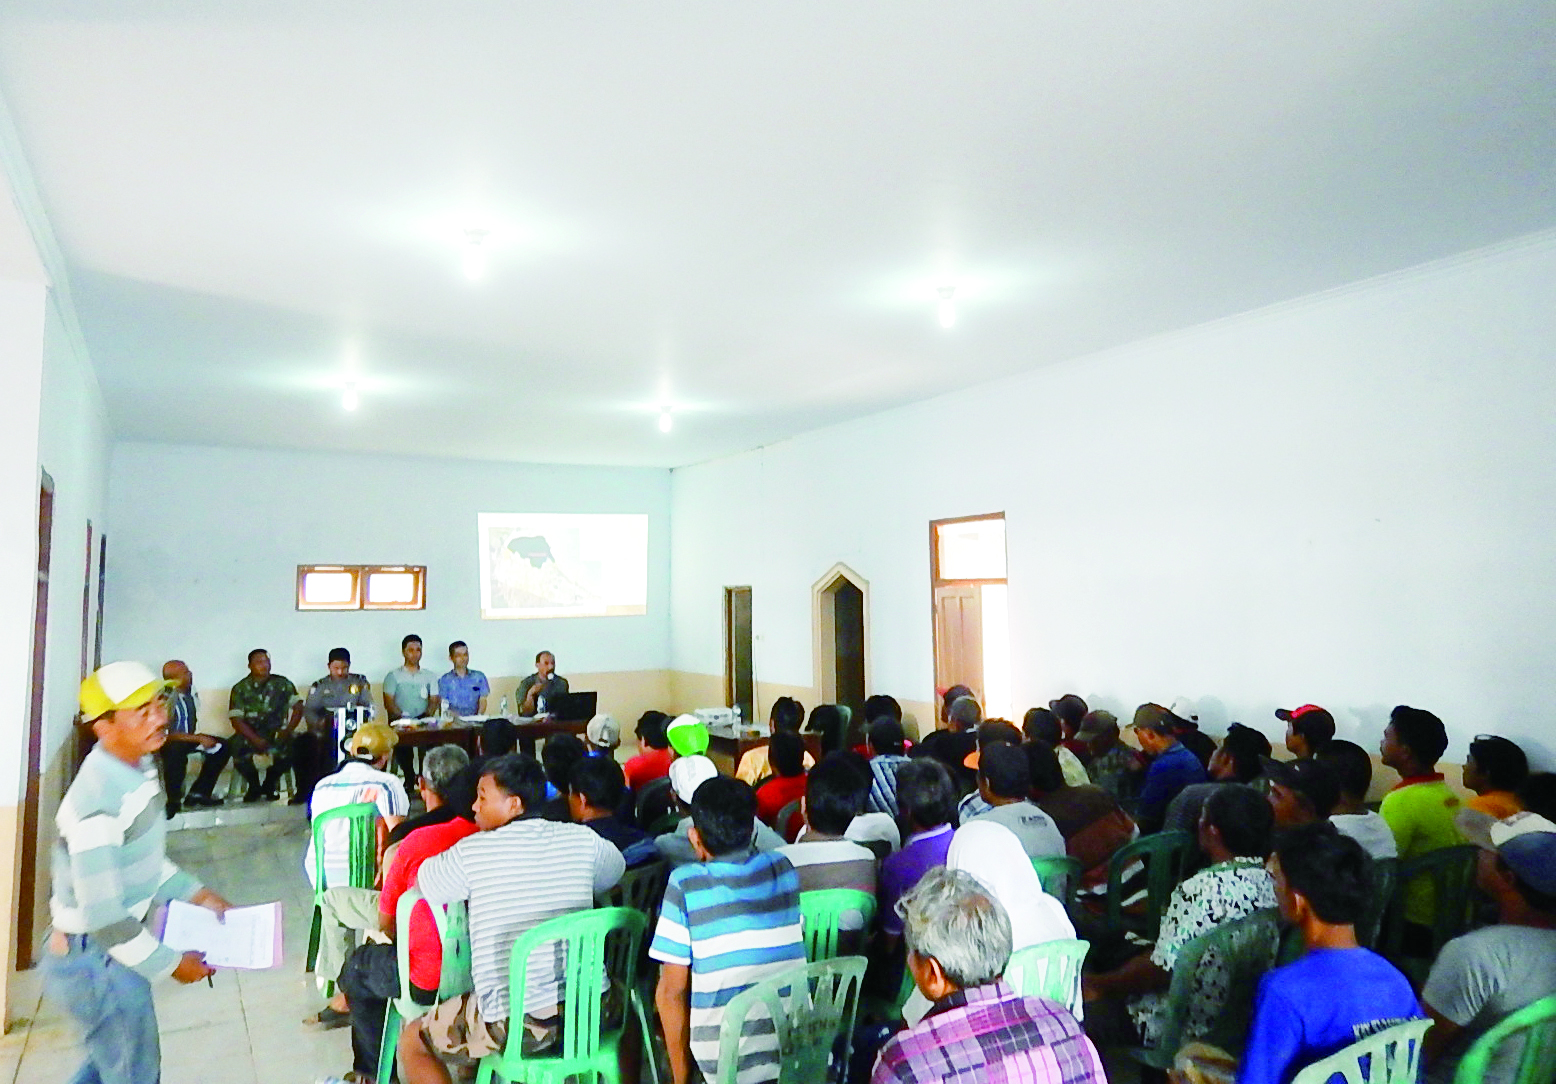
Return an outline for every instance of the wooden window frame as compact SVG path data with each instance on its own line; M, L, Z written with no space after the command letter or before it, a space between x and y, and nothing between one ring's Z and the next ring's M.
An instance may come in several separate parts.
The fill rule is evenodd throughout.
M931 590L937 587L955 585L996 585L1008 583L1008 533L1007 537L1006 577L975 579L947 579L941 577L939 566L939 529L943 526L967 522L997 520L1005 521L1006 517L1003 511L934 520L929 523Z
M360 567L359 588L363 609L377 611L385 610L408 611L425 609L427 566L395 565L368 565ZM412 574L414 578L413 600L407 603L374 603L370 601L368 586L372 575L384 573Z
M427 566L374 564L368 565L308 564L297 566L295 608L301 612L398 611L425 610L426 604ZM305 577L311 573L350 573L353 578L352 599L339 603L308 603L304 597ZM368 600L368 579L378 573L412 573L415 578L414 598L408 603L373 603Z

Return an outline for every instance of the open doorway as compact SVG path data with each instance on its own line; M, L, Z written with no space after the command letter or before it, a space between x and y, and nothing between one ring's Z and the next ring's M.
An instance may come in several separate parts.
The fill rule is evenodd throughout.
M20 859L17 871L17 890L15 936L16 965L18 970L30 969L34 961L41 776L44 724L48 597L54 499L54 482L45 471L41 477L38 522L38 554L31 666L26 771L23 800Z
M857 718L862 718L867 685L868 583L845 565L838 564L813 585L813 636L816 683L822 702L848 706Z
M1010 717L1012 684L1010 656L1005 521L1003 512L931 522L930 527L932 607L935 683L938 690L959 684L969 686L989 717Z
M725 669L725 704L731 707L739 706L743 719L748 723L754 720L754 673L752 619L752 592L749 586L725 587L724 594Z

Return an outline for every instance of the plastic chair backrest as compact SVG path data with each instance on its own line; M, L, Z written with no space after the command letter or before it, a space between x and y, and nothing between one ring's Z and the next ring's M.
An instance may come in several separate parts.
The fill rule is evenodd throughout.
M1428 877L1432 886L1434 903L1431 950L1427 958L1434 959L1446 943L1469 929L1479 848L1473 845L1460 845L1431 851L1399 863L1390 912L1390 955L1396 958L1401 955L1404 929L1404 902L1410 885L1419 877Z
M1431 1020L1421 1019L1396 1025L1359 1040L1332 1055L1309 1065L1298 1072L1290 1084L1325 1084L1337 1074L1348 1084L1417 1084L1421 1060L1422 1039L1431 1025Z
M320 900L328 887L372 888L376 872L378 808L374 803L353 803L320 812L313 819L311 828L314 865L316 878L315 901ZM330 826L338 821L346 821L348 881L346 885L329 885L324 858Z
M806 958L810 962L838 957L839 927L842 915L854 913L862 916L861 931L868 931L876 911L876 899L872 894L852 889L826 889L800 892L800 911L806 949Z
M1383 930L1383 922L1397 885L1399 865L1397 858L1374 859L1373 866L1373 892L1361 921L1357 924L1356 931L1359 943L1365 947L1374 948L1378 946Z
M1547 1084L1556 1078L1556 994L1536 1001L1509 1015L1481 1035L1462 1056L1452 1084L1478 1084L1487 1078L1490 1065L1502 1044L1523 1037L1523 1047L1517 1061L1516 1074L1510 1078L1512 1084Z
M1186 863L1195 846L1195 839L1189 832L1165 831L1140 837L1118 849L1109 859L1107 887L1107 921L1109 928L1116 930L1126 927L1123 909L1123 883L1125 871L1136 860L1143 862L1146 870L1146 914L1143 921L1133 924L1149 939L1154 939L1159 929L1160 920L1173 890L1181 880Z
M1020 995L1045 998L1068 1008L1079 1020L1082 1016L1081 983L1082 966L1090 946L1087 941L1066 939L1032 945L1013 953L1004 973L1004 981Z
M669 810L673 797L669 776L664 776L644 784L636 796L634 812L635 819L638 825L645 827L663 815Z
M1178 951L1164 1005L1167 1013L1160 1026L1154 1050L1164 1055L1166 1066L1184 1043L1193 1040L1204 1041L1235 1054L1240 1051L1248 1033L1258 982L1275 963L1280 937L1278 911L1270 907L1223 924L1189 941ZM1213 1028L1205 1035L1186 1034L1190 1007L1195 1003L1195 979L1208 954L1213 954L1226 965L1228 980L1225 997L1216 1014Z
M797 799L783 806L776 816L773 825L774 829L784 838L786 842L793 843L798 834L799 828L803 826L803 820L796 824L796 819L800 817L801 800Z
M442 963L437 993L440 1002L473 989L470 965L470 949L465 905L462 901L448 906L428 905L440 938ZM426 902L419 891L411 888L401 895L396 908L396 946L400 980L399 1012L405 1019L419 1014L425 1009L412 1001L410 986L410 920L415 904Z
M864 957L849 956L809 963L752 986L732 999L726 1007L721 1028L717 1083L736 1084L742 1041L771 1042L765 1029L744 1036L746 1023L765 1024L763 1017L771 1020L779 1058L777 1084L817 1084L837 1077L829 1069L835 1050L840 1054L838 1064L847 1067L861 988L867 963Z
M1073 902L1082 871L1078 860L1065 856L1052 857L1039 857L1030 859L1045 892L1064 903L1067 909Z
M625 907L638 911L651 921L656 918L662 901L670 870L668 864L660 860L626 871L621 880L600 897L604 906Z

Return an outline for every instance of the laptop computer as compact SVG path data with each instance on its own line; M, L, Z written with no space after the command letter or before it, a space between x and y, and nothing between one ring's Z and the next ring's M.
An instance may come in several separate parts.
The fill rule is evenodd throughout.
M588 721L597 713L597 701L598 693L594 691L564 693L547 702L547 713L560 721Z

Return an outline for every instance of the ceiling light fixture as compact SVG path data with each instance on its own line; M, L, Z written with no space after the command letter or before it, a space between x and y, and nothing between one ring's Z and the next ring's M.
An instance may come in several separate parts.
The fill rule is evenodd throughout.
M956 321L956 310L954 300L956 288L953 284L939 287L938 292L940 300L938 306L938 315L940 326L946 329L952 328Z
M663 408L659 414L658 423L658 428L661 433L668 433L672 430L673 421L671 412L669 408Z
M485 244L490 236L490 230L478 228L464 230L464 239L462 261L462 267L465 277L471 281L476 281L484 277L487 267L487 251Z
M353 380L345 384L342 402L343 409L349 412L357 410L359 406L359 395L357 385Z

